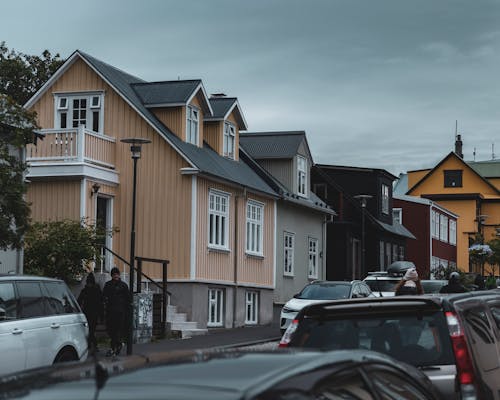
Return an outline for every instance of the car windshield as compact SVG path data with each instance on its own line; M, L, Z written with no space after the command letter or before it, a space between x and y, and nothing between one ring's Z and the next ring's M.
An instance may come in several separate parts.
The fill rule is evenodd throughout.
M447 284L447 281L435 280L436 281L431 280L423 281L425 280L421 281L421 283L425 294L426 293L439 293L440 289Z
M392 312L388 313L357 316L333 317L329 319L324 317L318 318L312 317L303 319L293 337L290 346L327 350L350 349L366 349L384 353L399 360L416 366L453 364L454 362L448 330L442 312L414 313L405 310L397 313Z
M299 299L318 300L326 300L345 299L349 297L351 286L347 284L313 284L306 287L295 297Z
M395 287L399 281L398 279L395 280L377 279L370 280L372 279L363 281L370 287L370 289L374 292L393 292L395 289Z

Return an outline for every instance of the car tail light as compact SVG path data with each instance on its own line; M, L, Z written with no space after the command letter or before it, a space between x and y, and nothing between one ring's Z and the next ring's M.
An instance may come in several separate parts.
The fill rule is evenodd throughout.
M284 334L280 342L278 347L282 348L283 347L288 347L289 344L292 338L294 332L297 330L299 321L295 319L290 323L290 324Z
M470 357L462 327L456 314L452 312L446 312L445 314L452 342L453 349L456 361L458 379L463 391L469 392L474 391L473 386L475 379L473 365Z

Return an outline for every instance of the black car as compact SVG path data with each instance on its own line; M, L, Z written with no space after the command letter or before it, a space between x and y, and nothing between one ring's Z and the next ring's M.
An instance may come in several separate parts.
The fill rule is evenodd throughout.
M68 366L56 369L52 368L21 375L0 378L0 399L57 399L86 400L95 398L100 400L117 399L163 399L217 400L242 399L268 400L359 399L429 400L438 399L426 376L415 368L400 363L387 356L367 351L312 352L296 351L255 352L226 351L209 353L197 352L184 353L180 356L167 355L167 364L158 354L151 357L129 356L124 361Z
M305 307L298 315L281 340L280 347L307 348L328 350L347 349L366 349L387 354L401 361L414 365L426 373L445 399L500 399L500 290L447 295L399 296L395 297L362 299L324 303Z

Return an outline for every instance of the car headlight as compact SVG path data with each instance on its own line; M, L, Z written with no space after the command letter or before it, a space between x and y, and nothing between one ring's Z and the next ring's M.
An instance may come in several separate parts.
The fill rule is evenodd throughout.
M295 313L298 311L287 307L283 307L282 312L287 313Z

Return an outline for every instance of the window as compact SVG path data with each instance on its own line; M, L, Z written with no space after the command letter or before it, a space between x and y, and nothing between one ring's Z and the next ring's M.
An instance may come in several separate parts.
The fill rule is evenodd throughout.
M397 244L393 244L392 247L392 260L393 262L398 260L399 258L398 250L398 246Z
M297 192L298 194L303 196L307 196L307 163L306 158L301 156L297 156Z
M15 296L14 285L11 283L0 283L0 307L2 310L0 317L0 323L4 320L12 320L17 318L17 301Z
M309 268L308 277L314 279L318 278L318 240L314 238L309 238L308 240Z
M247 206L246 233L246 252L252 254L263 255L263 239L262 235L263 229L263 205L254 201L248 201Z
M449 221L449 243L453 245L456 245L456 221L451 219Z
M225 122L224 125L223 148L223 156L233 159L235 158L235 126L228 122Z
M444 187L462 187L462 170L445 170L444 173Z
M72 295L68 293L67 289L62 283L50 282L44 282L43 285L47 294L46 295L48 302L50 313L53 314L78 313L79 311L77 306Z
M382 184L381 189L381 197L382 205L381 209L382 213L387 214L389 214L389 186L384 184Z
M446 242L448 241L448 217L444 215L441 214L440 217L440 240Z
M387 242L386 241L386 246L385 253L386 261L385 266L389 266L390 265L392 261L391 260L391 243Z
M187 128L186 135L186 141L191 144L198 145L199 129L199 113L198 109L192 106L187 106L187 117L186 130Z
M258 293L254 291L247 291L246 294L246 311L245 324L249 325L258 323Z
M431 210L431 237L434 238L438 239L439 237L439 215L435 210Z
M403 246L399 246L399 260L405 260L405 247Z
M55 99L56 103L56 118L55 127L60 129L77 128L81 125L85 126L86 128L95 132L102 133L103 129L103 103L102 94L76 94L63 96L57 95Z
M379 260L380 270L385 270L385 269L384 248L385 246L383 241L380 241L379 244Z
M209 246L219 248L228 249L228 230L229 208L229 195L220 192L210 191L209 194Z
M292 276L294 272L294 234L292 233L285 232L284 237L284 275Z
M48 308L45 299L42 294L40 286L38 282L17 282L18 295L20 299L19 303L20 307L20 318L27 318L49 315Z
M207 326L212 327L223 326L223 302L224 294L222 289L209 289L208 292L209 299L208 300L208 319Z
M403 224L402 223L402 209L400 208L393 208L393 223Z

